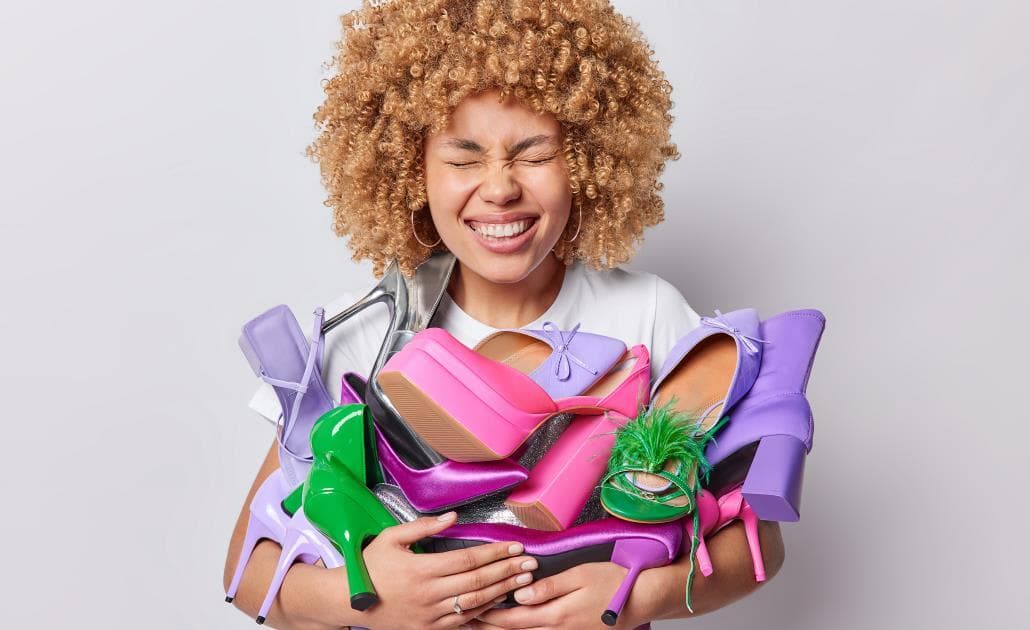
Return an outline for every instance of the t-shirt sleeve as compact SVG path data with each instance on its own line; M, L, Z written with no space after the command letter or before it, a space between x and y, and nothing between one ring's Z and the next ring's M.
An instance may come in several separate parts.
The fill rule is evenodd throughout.
M688 303L677 288L662 278L655 276L656 281L655 292L655 313L651 349L651 375L652 381L658 376L669 352L678 340L690 331L700 325L700 317Z
M366 378L373 365L388 323L388 313L384 305L374 305L334 328L326 337L322 371L323 380L334 403L340 403L340 380L344 372L356 372ZM272 385L259 381L259 386L251 398L248 407L270 422L276 423L283 412ZM326 305L326 318L332 317L357 301L354 293L346 293ZM298 316L298 321L305 336L310 335L311 315L306 319Z

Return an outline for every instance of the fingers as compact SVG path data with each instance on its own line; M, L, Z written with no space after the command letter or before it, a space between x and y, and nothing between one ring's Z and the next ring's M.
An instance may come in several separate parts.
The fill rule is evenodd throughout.
M456 512L449 512L437 517L422 517L410 522L394 526L385 529L377 538L398 546L408 547L422 539L442 531L454 524L456 517Z
M520 604L529 605L539 605L577 590L581 587L582 583L576 573L577 566L573 568L539 580L531 585L520 588L514 592L514 597Z
M520 573L505 579L491 583L483 587L469 592L458 591L457 602L462 610L469 610L496 603L500 599L504 599L509 592L526 585L532 581L532 575L528 573ZM445 598L441 605L441 611L454 611L455 596L451 595Z
M459 574L473 571L494 562L522 554L524 550L523 544L512 542L498 542L433 554L426 554L425 559L429 571L438 576Z
M504 597L498 597L497 599L490 601L483 605L472 609L462 609L462 614L456 614L453 610L453 599L452 597L448 610L449 612L436 620L432 625L432 629L451 630L457 627L461 629L478 627L476 618L503 601Z
M448 575L437 580L433 586L442 597L463 593L473 593L510 578L516 580L510 590L529 584L533 577L528 573L539 568L536 559L526 556L518 556L495 561L471 571ZM463 560L463 562L470 562L473 560ZM479 606L478 602L472 606Z

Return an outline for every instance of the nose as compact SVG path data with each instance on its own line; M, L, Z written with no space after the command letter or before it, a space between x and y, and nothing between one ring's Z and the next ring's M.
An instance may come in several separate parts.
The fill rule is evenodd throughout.
M503 206L519 198L521 194L521 187L513 176L512 172L503 165L498 165L490 170L478 187L478 195L482 200L499 206Z

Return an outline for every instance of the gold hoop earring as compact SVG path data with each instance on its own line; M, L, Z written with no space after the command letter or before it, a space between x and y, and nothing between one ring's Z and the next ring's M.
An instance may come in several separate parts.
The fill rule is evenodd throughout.
M439 245L442 240L442 237L439 237L437 241L432 244L428 244L422 241L419 237L415 228L414 219L414 210L412 210L410 216L410 221L412 229L412 232L417 242L426 248L431 249L436 246Z
M582 226L582 208L580 203L577 203L579 218L576 232L572 239L565 240L564 242L569 243L575 241L579 234Z

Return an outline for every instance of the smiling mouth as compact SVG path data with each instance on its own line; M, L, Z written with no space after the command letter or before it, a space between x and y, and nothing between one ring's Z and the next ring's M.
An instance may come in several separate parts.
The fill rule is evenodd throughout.
M512 239L521 235L530 229L536 222L537 218L525 218L505 223L490 223L475 221L467 221L466 224L470 230L483 237L489 240L496 241L503 241L507 239Z

